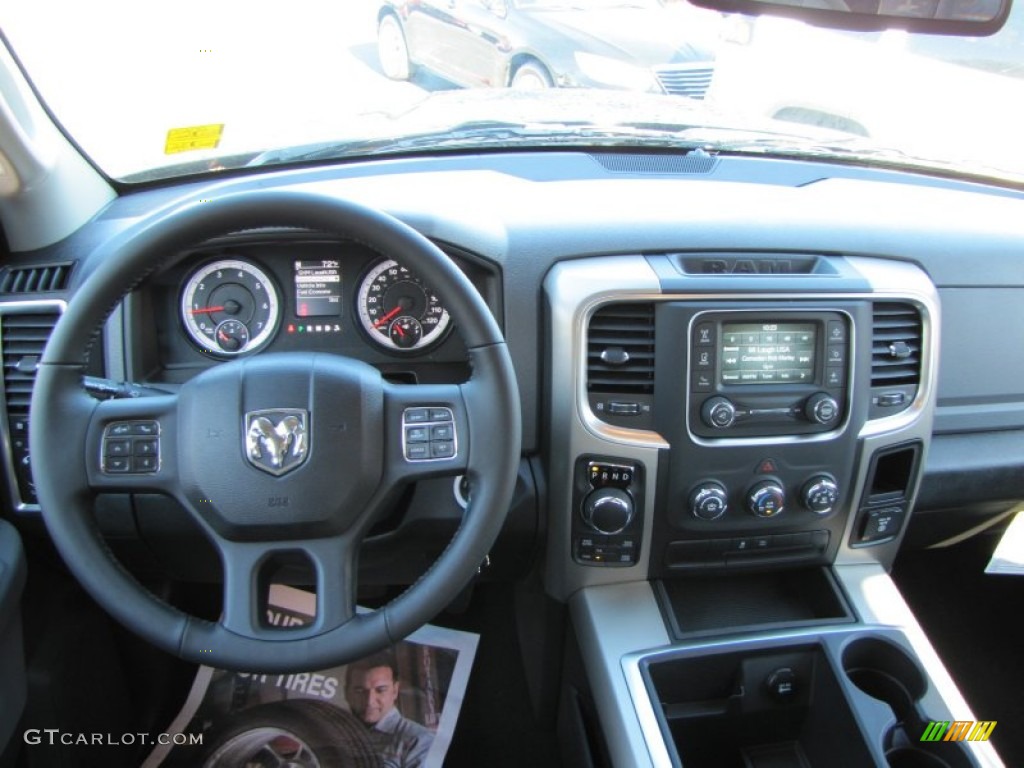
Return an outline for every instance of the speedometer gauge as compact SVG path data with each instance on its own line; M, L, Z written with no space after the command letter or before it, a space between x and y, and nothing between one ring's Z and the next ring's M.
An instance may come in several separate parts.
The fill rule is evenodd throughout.
M280 300L274 285L266 274L253 264L238 258L213 262L198 269L187 281L181 297L181 313L184 326L191 339L205 352L219 356L234 356L257 350L269 342L277 328L280 316Z
M370 339L383 347L396 352L419 351L435 344L445 337L450 321L449 314L436 295L413 273L393 260L385 260L375 264L363 278L358 292L357 311L360 323Z

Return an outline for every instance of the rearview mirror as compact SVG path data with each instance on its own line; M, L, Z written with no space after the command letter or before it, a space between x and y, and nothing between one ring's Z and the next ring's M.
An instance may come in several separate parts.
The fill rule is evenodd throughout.
M737 12L752 15L775 15L799 19L813 25L860 31L874 31L894 28L923 33L965 36L982 36L994 34L1003 26L1010 9L1010 0L691 0L696 5L724 12Z

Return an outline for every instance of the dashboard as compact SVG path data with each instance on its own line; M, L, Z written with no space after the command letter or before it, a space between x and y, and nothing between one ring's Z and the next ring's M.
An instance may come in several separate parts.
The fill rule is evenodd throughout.
M137 191L113 202L93 223L44 252L14 255L4 272L17 291L0 296L0 320L5 334L39 314L55 313L101 260L116 257L116 234L165 205L268 184L326 192L390 211L441 246L479 289L507 336L522 396L524 460L530 461L529 528L539 537L541 508L556 556L547 557L548 588L561 598L588 583L748 561L732 545L770 548L778 562L871 559L891 563L914 505L969 519L992 511L983 504L1021 498L1017 453L1003 445L1024 422L1024 362L1013 354L1000 362L1002 375L992 376L991 328L1018 329L1024 273L1020 266L1017 193L927 177L809 163L723 157L699 173L652 155L645 162L612 153L549 152L402 160L275 172ZM335 352L371 363L395 382L456 382L467 377L466 351L440 297L388 254L322 234L268 227L191 245L172 269L156 268L110 317L92 372L98 378L171 388L231 357L290 350ZM33 510L23 427L27 406L14 349L6 336L8 465L13 507ZM631 512L627 526L593 524L591 471L602 477L603 464L627 466L631 480L607 482L644 507ZM19 277L59 267L65 283L45 292ZM875 541L861 540L865 517L882 509L894 514ZM977 467L966 475L954 463L965 444ZM871 493L875 465L881 463L888 493ZM639 347L619 344L622 326L646 340ZM934 211L954 209L961 215L936 222ZM970 478L986 476L984 491Z
M768 627L853 622L908 623L901 599L871 601L901 547L931 545L988 525L1024 499L1024 331L1023 194L959 181L840 165L722 156L693 169L669 156L576 152L510 152L399 159L272 171L134 190L115 200L84 228L49 249L10 255L0 275L0 342L5 374L0 416L10 508L27 525L37 520L27 428L35 366L54 324L87 276L118 254L118 240L136 223L179 205L261 187L314 192L388 212L440 246L479 291L507 339L521 398L522 452L513 502L482 576L510 580L534 576L547 598L568 607L615 764L631 765L650 748L653 765L671 763L640 673L639 655L655 646L730 633L752 615L766 615ZM292 351L339 354L373 365L390 384L464 383L471 375L466 347L441 295L395 258L354 239L267 225L165 253L109 316L87 370L86 387L101 397L133 397L176 389L229 360ZM430 476L401 491L361 545L359 583L370 588L414 583L458 529L473 488L462 477ZM167 497L100 497L99 526L134 569L192 582L219 579L217 555ZM951 702L960 694L926 653L924 662Z

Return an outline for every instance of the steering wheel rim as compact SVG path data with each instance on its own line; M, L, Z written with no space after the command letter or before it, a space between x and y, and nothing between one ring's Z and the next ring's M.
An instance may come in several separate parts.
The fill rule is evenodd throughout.
M38 497L53 542L78 581L115 619L153 644L188 661L243 671L292 672L346 663L395 642L433 618L468 583L498 535L515 486L520 450L519 396L510 356L497 323L469 280L432 242L394 217L345 200L299 191L257 190L160 211L112 240L56 325L38 368L31 406L30 440ZM222 234L270 226L300 227L358 242L409 266L443 298L466 343L472 369L471 379L460 385L390 385L365 364L331 355L295 353L262 354L219 364L188 382L176 396L97 401L84 392L81 379L104 322L121 299L153 272L183 259L186 249ZM90 502L100 492L160 491L176 497L213 538L225 569L225 613L217 623L181 612L150 593L111 555L92 516ZM358 545L388 493L399 485L428 476L466 473L474 492L459 529L443 553L413 586L384 606L367 614L354 612L355 564ZM285 370L293 381L308 383L310 447L299 472L268 479L255 469L246 476L239 470L248 413L233 428L237 450L186 437L209 418L209 400L237 390L236 405L261 405ZM318 580L318 617L310 627L276 631L262 626L263 603L254 602L262 565L272 555L296 549L312 560ZM320 489L324 510L301 510L298 521L231 499L249 488L283 488L308 502L303 483L293 480L305 470L307 483L330 467L330 448L344 445L347 430L369 456L357 470L380 476L373 490L341 465L334 485ZM160 467L147 475L110 475L104 462L111 426L141 421L159 426ZM458 439L452 459L414 463L404 449L409 410L429 406L449 407ZM325 421L329 410L350 412L352 429ZM244 487L212 480L219 468L245 480ZM333 389L338 391L337 409L322 406ZM354 500L367 508L344 511L342 500Z

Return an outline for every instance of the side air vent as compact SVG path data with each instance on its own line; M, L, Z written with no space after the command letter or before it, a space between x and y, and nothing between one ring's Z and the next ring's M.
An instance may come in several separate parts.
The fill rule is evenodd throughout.
M37 503L30 471L28 435L28 413L37 368L45 347L59 316L57 310L42 310L31 313L0 314L0 356L3 362L7 424L10 437L11 463L14 473L13 482L9 482L16 506Z
M591 408L603 421L639 428L648 428L653 400L655 369L655 317L653 303L617 303L604 306L592 316L588 327L587 360L587 389Z
M36 314L9 314L0 318L0 341L4 371L4 388L8 414L27 414L37 367L46 344L59 316L55 313L40 313Z
M912 304L898 302L875 302L873 306L871 383L872 387L871 419L892 414L907 407L916 395L921 376L922 343L922 327L920 314Z
M64 291L67 287L73 264L69 263L62 263L44 266L22 267L12 267L4 269L0 274L0 294L7 295Z

